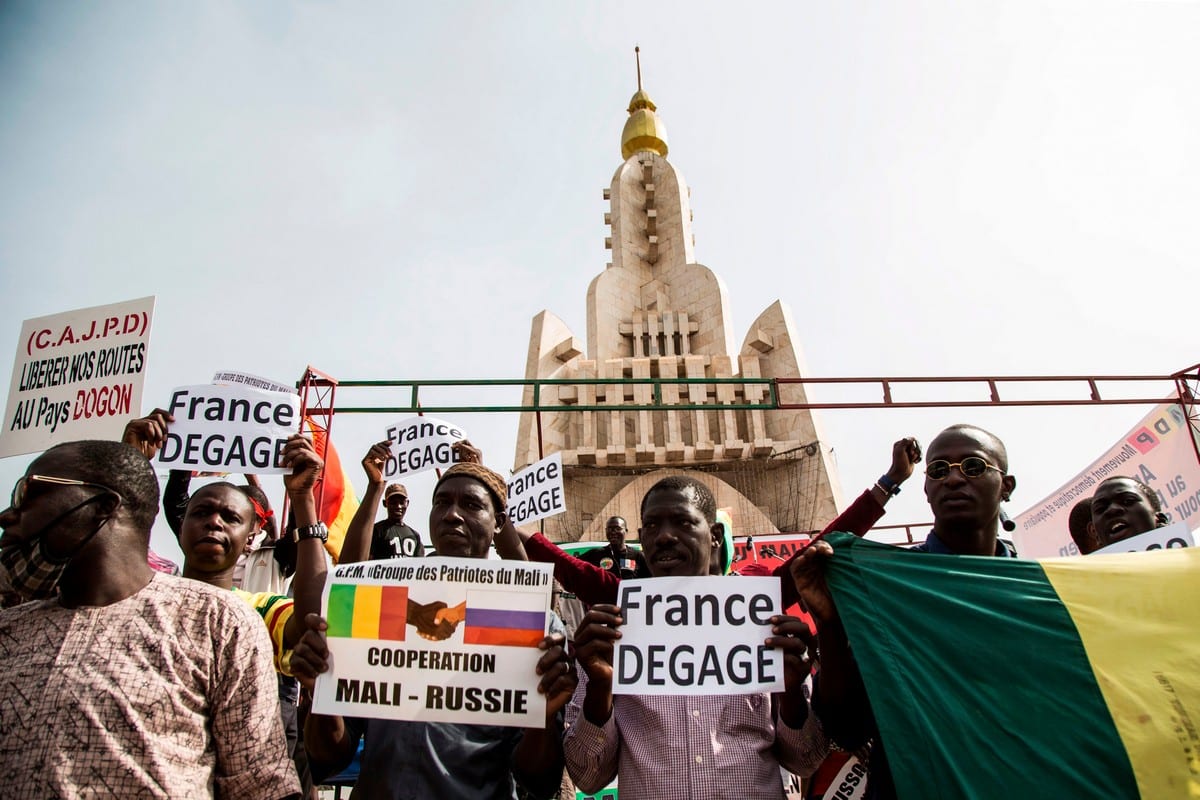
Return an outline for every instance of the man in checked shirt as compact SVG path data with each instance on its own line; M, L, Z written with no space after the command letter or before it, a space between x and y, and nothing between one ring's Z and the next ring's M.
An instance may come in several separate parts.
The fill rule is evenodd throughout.
M614 644L623 621L617 605L595 604L576 629L577 662L584 674L567 710L564 750L568 771L580 790L596 793L617 776L622 800L692 798L784 798L780 766L803 776L813 772L827 752L827 742L817 716L811 714L801 686L809 673L808 627L796 617L772 617L773 634L765 644L783 650L787 692L778 696L762 693L731 696L645 696L612 694ZM692 478L677 476L658 481L642 499L640 539L652 576L705 576L723 537L722 525L716 522L716 503L707 486Z

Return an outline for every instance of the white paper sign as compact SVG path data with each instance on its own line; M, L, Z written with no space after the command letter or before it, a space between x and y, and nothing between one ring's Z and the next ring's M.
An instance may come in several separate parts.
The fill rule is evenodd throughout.
M508 494L508 512L514 524L519 525L529 523L561 513L566 510L562 472L561 453L557 452L512 475L507 484Z
M384 466L384 478L410 475L431 469L450 467L459 460L450 447L456 442L467 438L465 433L454 424L428 416L414 416L405 419L387 428L385 437L390 443L391 456Z
M322 603L331 667L316 680L313 709L315 713L386 719L450 722L542 728L545 723L545 696L539 693L536 666L543 652L536 647L548 630L552 582L552 565L536 563L435 557L422 559L396 559L335 566L325 586Z
M1178 522L1121 540L1093 552L1092 555L1099 554L1139 552L1169 548L1188 547L1194 546L1193 536L1186 522Z
M739 577L707 576L699 577L622 580L618 598L624 621L614 655L614 694L671 695L730 695L784 690L783 653L763 644L771 634L770 617L782 613L779 579L771 577Z
M82 439L119 439L129 418L140 414L147 353L155 300L154 296L114 304L87 308L24 321L21 331L0 438L0 457L41 451L57 443Z
M212 383L223 385L242 385L265 391L289 393L297 393L296 387L251 374L233 371L220 371L215 374Z
M167 409L174 417L156 462L171 469L259 474L281 474L289 470L279 465L283 449L288 438L299 430L299 396L293 393L266 392L241 386L210 385L180 387L174 390Z

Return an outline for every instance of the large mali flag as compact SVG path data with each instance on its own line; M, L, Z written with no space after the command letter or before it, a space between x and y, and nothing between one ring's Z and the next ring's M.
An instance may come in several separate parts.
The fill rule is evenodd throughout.
M336 564L349 525L359 507L359 502L349 477L343 466L338 453L325 430L306 417L306 424L313 437L314 447L320 454L324 446L325 467L321 478L314 488L314 496L321 498L318 517L328 527L329 535L325 547ZM325 489L322 496L322 483Z
M1200 798L1200 548L1038 561L916 553L838 533L827 537L836 550L826 575L864 678L900 798L916 800L1079 798Z
M327 637L358 638L397 641L405 641L406 635L408 588L403 586L333 584L329 591L327 626Z

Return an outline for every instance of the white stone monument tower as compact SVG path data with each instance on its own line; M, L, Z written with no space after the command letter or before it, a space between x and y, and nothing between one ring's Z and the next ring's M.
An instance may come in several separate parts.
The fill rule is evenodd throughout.
M652 483L673 472L688 472L712 487L720 507L729 508L737 536L818 529L838 514L841 490L818 421L811 412L722 409L723 405L764 402L767 387L713 383L662 385L662 404L709 404L713 410L621 411L622 405L654 403L650 385L590 384L541 386L539 401L544 405L612 406L612 410L547 412L521 414L514 470L539 460L539 453L562 452L568 513L546 521L546 533L553 541L602 540L606 518L620 515L628 520L631 536L636 536L640 498ZM623 161L603 195L612 205L604 220L611 226L612 262L592 282L587 293L587 350L559 318L545 309L534 316L525 372L527 379L797 377L804 365L789 310L777 300L755 320L736 351L725 284L712 270L695 261L689 191L680 171L669 162L666 130L649 96L642 90L639 65L638 90L631 99L621 141ZM804 403L802 386L789 386L787 400ZM533 401L532 387L525 392L526 405Z

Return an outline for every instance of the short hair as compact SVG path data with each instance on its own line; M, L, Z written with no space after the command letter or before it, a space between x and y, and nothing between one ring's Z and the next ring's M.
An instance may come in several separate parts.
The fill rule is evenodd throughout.
M1001 439L994 434L976 425L965 423L957 423L946 428L937 435L935 439L947 433L963 433L974 434L989 441L997 461L997 465L1007 475L1008 469L1008 459L1006 447Z
M1091 523L1092 517L1091 509L1092 503L1092 498L1085 498L1074 505L1069 513L1068 522L1068 529L1073 540L1078 544L1088 537L1087 526Z
M640 513L644 516L647 503L650 496L656 492L665 491L674 491L686 494L688 490L692 490L694 494L693 498L695 506L709 524L716 522L716 503L715 498L710 489L703 483L697 479L686 475L672 475L664 478L655 483L646 493L643 497L640 508Z
M1113 476L1103 480L1097 485L1097 489L1107 483L1118 480L1126 480L1135 484L1139 490L1147 500L1155 513L1159 513L1163 512L1162 504L1158 494L1150 487L1139 479L1131 476Z
M73 465L81 479L107 487L119 494L133 524L149 534L158 510L160 494L158 480L150 463L140 451L132 446L121 442L104 440L81 440L59 444L46 451L48 453L70 447Z
M606 520L605 526L607 527L607 525L615 520L619 520L623 526L628 527L627 522L624 517L617 515L613 515Z

